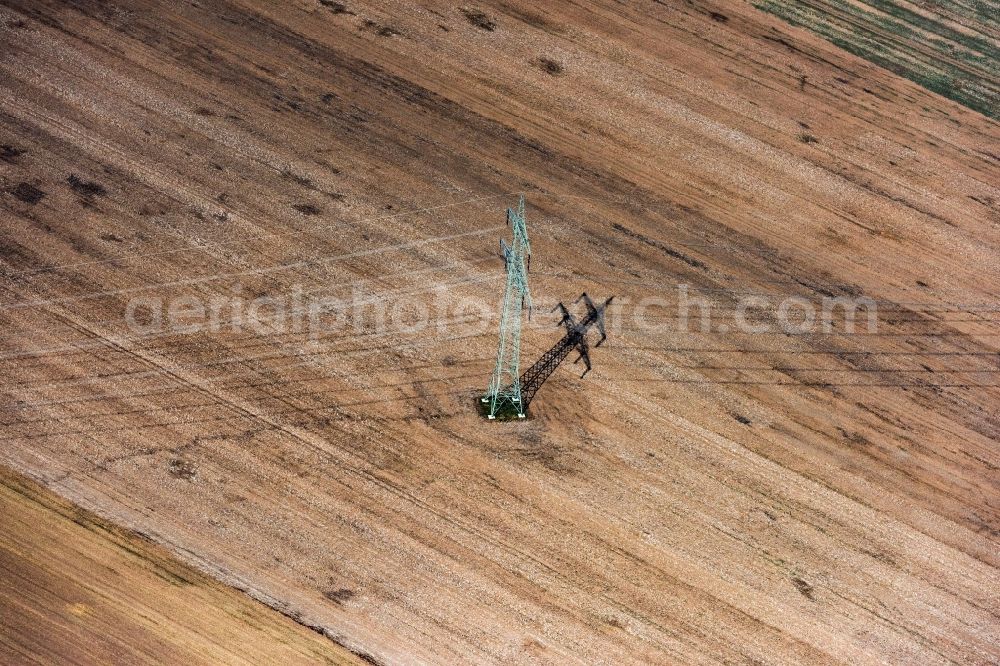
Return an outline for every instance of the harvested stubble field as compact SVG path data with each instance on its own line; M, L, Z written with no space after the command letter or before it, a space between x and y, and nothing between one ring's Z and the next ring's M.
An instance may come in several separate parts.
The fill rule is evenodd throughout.
M362 658L233 589L178 563L169 553L139 535L120 529L8 470L0 468L0 510L5 518L0 537L0 567L5 581L0 593L0 618L4 619L0 642L0 662L7 664L38 663L65 664L231 664L288 663L364 664Z
M717 2L489 4L219 0L111 3L0 1L0 461L111 524L130 530L374 663L995 663L1000 657L998 466L1000 346L999 124L750 4ZM461 301L496 309L504 276L496 249L505 207L527 194L536 313L524 336L528 363L559 337L546 308L586 291L625 304L588 377L562 367L538 395L528 421L488 425L472 406L492 371L497 330L451 307ZM734 304L746 297L871 298L878 304L878 329L738 332ZM289 296L288 317L304 312L297 298L352 299L364 306L348 325L259 331L240 324L233 303ZM137 331L125 318L134 304L217 304L214 331ZM678 283L713 307L711 329L677 330ZM432 329L414 330L405 316L378 325L375 303L432 312ZM996 27L956 17L948 25L996 46ZM18 645L19 623L0 617L0 645ZM71 655L74 633L56 630L46 639ZM65 609L38 602L30 612L64 621ZM977 73L984 90L995 90L996 63ZM642 298L663 299L636 319Z

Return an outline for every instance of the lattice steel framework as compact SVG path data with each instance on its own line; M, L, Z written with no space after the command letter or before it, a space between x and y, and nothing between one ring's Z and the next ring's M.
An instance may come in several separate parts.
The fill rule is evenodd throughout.
M604 312L614 297L609 297L601 306L596 306L585 291L575 302L583 301L588 312L579 323L561 302L556 307L563 315L557 326L565 325L566 333L560 341L538 359L520 378L522 403L526 409L540 388L562 362L575 349L580 355L574 362L584 361L585 368L581 378L591 370L587 333L592 326L596 326L601 336L594 346L599 347L607 338L605 327Z
M512 240L509 245L501 239L501 251L506 267L506 282L503 299L497 357L494 370L488 391L480 400L489 407L485 410L489 419L494 419L499 415L516 414L518 418L525 418L525 406L522 400L519 372L521 331L521 313L525 309L531 310L531 300L528 282L528 269L530 262L530 244L527 231L524 206L524 195L519 197L518 210L507 208L507 221L512 230Z

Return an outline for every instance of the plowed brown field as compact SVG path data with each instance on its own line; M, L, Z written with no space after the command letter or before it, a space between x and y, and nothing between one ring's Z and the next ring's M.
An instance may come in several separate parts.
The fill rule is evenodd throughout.
M379 663L996 663L1000 658L1000 477L1000 208L1000 125L746 4L720 2L455 4L333 1L65 2L2 0L0 24L0 461L115 524L141 532L190 563ZM565 366L541 389L525 422L486 423L472 407L492 372L497 329L438 306L463 300L495 310L504 280L496 246L517 191L526 193L535 315L525 333L525 366L557 340L549 307L585 291L621 304L607 344L592 351L593 373ZM371 312L320 336L299 330L251 331L222 308L217 332L139 331L125 323L129 304L235 302L290 294L430 310L433 327L414 331L403 315L379 326ZM878 329L740 332L734 304L747 297L870 298L878 305ZM679 330L677 284L713 307L710 330Z

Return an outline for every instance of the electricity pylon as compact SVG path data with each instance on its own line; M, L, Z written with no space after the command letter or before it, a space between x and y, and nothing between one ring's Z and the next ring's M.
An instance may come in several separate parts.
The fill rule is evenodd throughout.
M480 400L486 406L486 413L489 419L516 414L518 418L525 418L525 407L522 400L519 372L521 332L521 311L527 307L530 318L531 302L528 280L528 268L530 264L530 246L526 225L523 195L520 195L517 211L507 208L507 221L512 230L512 240L509 245L501 239L501 252L506 266L506 281L501 315L499 341L496 363L488 391Z

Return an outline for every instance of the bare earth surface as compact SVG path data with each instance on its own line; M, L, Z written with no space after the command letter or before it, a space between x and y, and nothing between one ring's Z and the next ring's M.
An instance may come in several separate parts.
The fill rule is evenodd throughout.
M1000 125L744 3L500 3L494 4L209 1L103 3L2 0L0 21L0 461L110 522L140 532L189 563L379 663L853 663L986 664L1000 661L1000 416ZM539 308L523 342L528 363L559 338L547 309L586 290L598 299L614 294L623 309L589 376L562 367L541 391L526 422L486 424L472 408L492 369L497 329L442 307L464 298L495 309L502 286L503 209L527 195L532 287ZM221 331L141 335L124 324L130 299L250 299L295 293L426 305L440 326L413 333L403 316L379 328L371 311L316 339L300 331L258 334L221 311ZM734 333L733 302L746 296L867 296L878 303L877 332ZM711 331L677 330L677 283L714 307ZM656 329L636 324L634 305L644 296L664 299L644 314ZM56 630L46 639L66 655L75 637ZM5 617L0 636L20 625Z
M305 664L364 664L360 658L288 618L175 561L163 548L115 527L45 490L41 486L9 471L0 471L0 568L5 583L0 591L0 617L4 618L0 638L0 660L5 664L220 664L298 663Z

